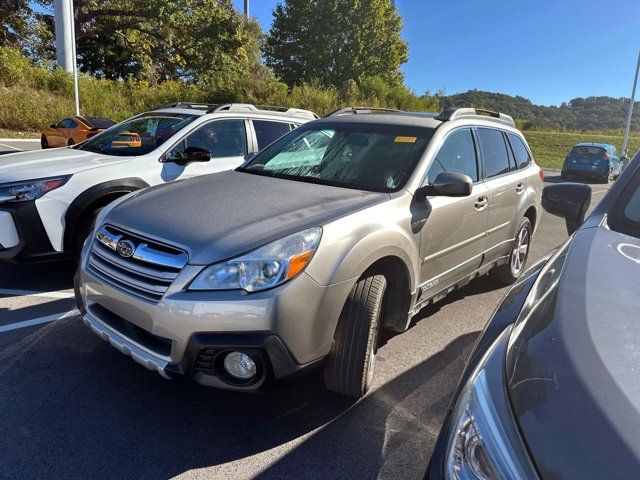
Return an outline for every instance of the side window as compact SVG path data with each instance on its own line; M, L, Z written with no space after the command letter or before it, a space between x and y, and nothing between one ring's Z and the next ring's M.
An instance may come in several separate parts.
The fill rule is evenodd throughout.
M508 137L514 153L516 160L517 168L520 169L527 167L531 162L531 158L528 150L522 140L518 136L511 133L507 133Z
M433 182L439 173L444 172L454 172L468 175L474 182L478 180L477 160L474 140L471 130L466 128L457 130L450 134L446 137L443 144L434 158L429 168L427 175L429 182Z
M258 149L261 150L274 141L290 131L291 131L291 127L289 123L257 120L253 120L253 124L255 129L258 145Z
M484 128L477 128L478 138L483 161L484 173L485 178L488 178L509 172L509 160L506 143L502 133L500 130Z
M65 128L76 128L78 127L78 123L72 119L68 119L67 122L68 122L68 126Z
M65 119L64 119L58 124L57 128L73 128L73 124L76 122L72 122L72 120L67 118Z
M189 147L196 147L209 151L212 158L235 157L245 156L247 148L246 143L246 133L244 120L221 120L208 123L201 126L191 133L172 150L169 156L169 160L177 160L181 159L185 149Z

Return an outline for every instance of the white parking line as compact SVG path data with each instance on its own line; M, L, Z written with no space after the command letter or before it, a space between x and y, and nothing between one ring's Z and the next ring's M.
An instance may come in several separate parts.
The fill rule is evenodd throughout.
M592 196L593 195L601 193L606 192L609 190L607 189L602 189L600 190L599 190L592 192Z
M19 322L7 325L0 326L0 333L28 327L40 324L47 323L75 316L81 314L77 309L67 312L50 315L43 317Z
M69 299L74 297L74 292L55 291L49 292L34 291L14 289L0 289L0 295L5 296L28 296L44 298Z
M20 151L20 149L16 147L2 143L0 143L0 147L4 147L19 151Z

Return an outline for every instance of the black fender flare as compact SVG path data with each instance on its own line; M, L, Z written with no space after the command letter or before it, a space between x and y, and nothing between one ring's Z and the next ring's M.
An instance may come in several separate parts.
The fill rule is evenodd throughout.
M65 217L64 248L65 253L73 251L73 241L77 225L80 220L90 207L102 198L115 194L125 194L151 186L140 178L133 177L133 178L118 179L97 184L87 189L75 198L67 210Z

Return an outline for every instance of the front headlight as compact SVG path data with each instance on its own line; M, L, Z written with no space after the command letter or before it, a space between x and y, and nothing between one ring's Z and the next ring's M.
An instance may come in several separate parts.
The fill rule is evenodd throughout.
M4 184L0 184L0 202L21 202L35 200L41 197L45 194L62 186L69 180L70 176L63 176L19 182Z
M463 480L537 479L537 476L521 439L512 414L507 395L504 377L504 365L507 342L509 337L510 329L506 329L489 349L480 362L464 387L452 414L446 453L445 478Z
M279 239L245 255L207 267L197 276L190 286L189 290L223 290L242 289L248 292L255 292L277 286L291 279L303 271L309 263L319 244L322 232L321 227L316 227Z

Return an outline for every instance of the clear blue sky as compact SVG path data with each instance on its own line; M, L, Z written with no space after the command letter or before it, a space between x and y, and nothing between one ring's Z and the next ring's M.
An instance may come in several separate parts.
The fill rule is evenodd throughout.
M442 90L447 94L462 92L472 88L526 97L539 104L556 105L576 97L607 95L615 97L628 97L640 45L640 0L396 0L404 22L403 38L410 44L409 61L403 68L407 84L417 92ZM279 0L251 0L251 15L256 16L266 32L271 26L273 9ZM236 7L242 10L243 0L234 0Z

